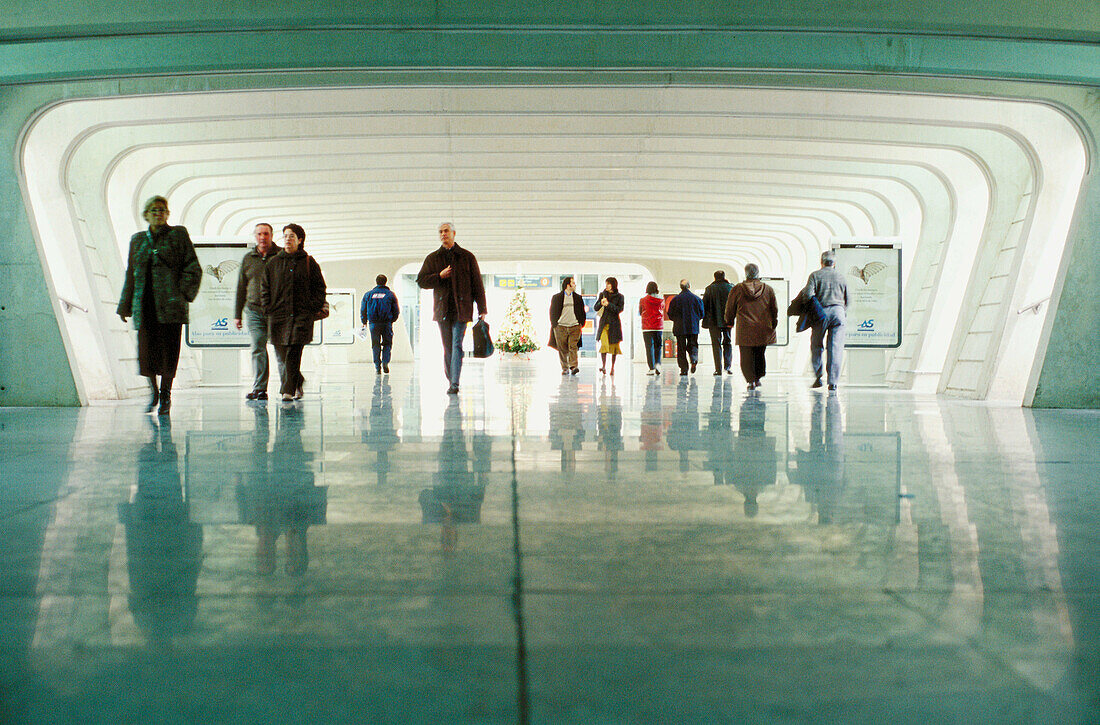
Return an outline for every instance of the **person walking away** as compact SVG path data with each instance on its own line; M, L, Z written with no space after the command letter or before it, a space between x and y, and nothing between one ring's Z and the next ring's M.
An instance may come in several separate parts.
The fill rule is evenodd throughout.
M714 274L714 282L707 286L703 295L704 314L701 325L709 331L715 370L713 375L732 374L732 355L731 328L725 324L725 308L729 294L733 287L726 279L724 270L716 270Z
M821 387L823 374L827 373L828 390L836 390L842 366L847 309L850 305L850 297L847 283L843 274L835 268L835 252L828 250L821 254L821 268L810 274L803 292L805 297L815 296L823 309L823 317L813 324L811 332L811 361L815 376L813 388ZM827 369L823 364L823 354L827 337L828 358Z
M131 236L123 286L116 312L124 323L131 317L138 334L138 361L140 374L149 380L152 397L145 412L151 413L156 409L160 416L170 413L172 384L178 367L183 324L188 322L189 303L195 300L201 284L202 270L186 227L168 225L169 208L165 196L152 196L143 205L143 217L149 225L147 230Z
M665 311L663 298L655 281L649 281L646 287L646 294L639 301L639 312L648 368L647 375L660 375L660 365L663 353L663 335Z
M452 222L442 222L438 228L441 247L427 255L417 278L419 288L433 290L433 318L439 326L443 345L445 374L450 384L447 394L458 394L463 355L462 346L467 326L473 319L473 305L477 305L479 319L484 319L487 313L484 285L476 258L471 252L455 243L456 230Z
M562 280L562 291L552 296L550 307L551 334L548 346L558 351L562 371L562 375L579 375L578 354L583 326L586 316L586 308L580 295L575 294L575 279L570 275Z
M704 313L702 300L690 290L688 279L680 279L681 292L671 299L668 306L668 316L673 322L673 332L677 342L677 358L681 375L688 375L690 363L690 373L696 372L698 358L698 337L700 322Z
M234 325L240 331L246 324L250 339L250 352L253 366L254 378L250 391L245 397L249 400L268 400L269 360L267 351L268 335L268 322L262 311L261 302L261 290L263 273L267 263L282 250L273 243L273 227L265 222L255 225L253 232L255 247L247 252L242 259L238 279L235 308ZM280 368L280 381L286 376Z
M623 338L622 328L620 316L625 307L625 298L618 290L618 285L616 277L608 277L605 281L605 288L598 297L595 306L599 316L597 331L601 361L600 373L605 373L606 367L606 355L611 354L610 375L614 376L615 358L622 353L620 344Z
M370 332L374 363L377 374L389 373L393 336L393 323L398 319L400 312L398 300L394 292L386 286L388 280L386 275L380 274L376 277L376 287L365 294L362 300L360 314L362 323L368 326Z
M758 265L750 263L745 266L745 280L732 288L724 310L724 323L735 328L736 343L739 347L741 369L751 391L760 387L761 378L765 376L765 352L768 345L776 342L776 330L778 322L778 309L776 297L772 288L761 280Z
M266 265L261 290L263 310L269 321L269 337L274 346L283 376L280 389L282 401L301 399L304 394L304 378L301 373L301 362L304 346L312 341L314 324L326 300L326 284L319 265L304 249L305 231L300 225L291 223L283 228L284 248Z

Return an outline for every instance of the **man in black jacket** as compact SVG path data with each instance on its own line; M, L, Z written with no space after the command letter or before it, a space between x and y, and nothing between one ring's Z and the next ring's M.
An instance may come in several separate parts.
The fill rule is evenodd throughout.
M552 296L550 308L551 336L547 346L558 350L563 375L579 374L578 359L578 351L581 339L581 334L586 318L586 307L580 295L575 293L576 286L573 276L562 279L562 291Z
M714 274L714 282L706 287L703 297L704 313L701 326L709 330L716 376L721 375L723 370L728 374L732 374L732 351L731 328L725 325L724 315L726 303L733 286L727 281L723 270L716 270Z
M423 289L433 289L433 319L439 324L444 350L444 369L449 382L448 394L458 394L462 360L462 345L467 326L473 319L473 305L477 304L479 319L484 319L487 313L484 285L476 258L473 254L455 243L455 226L450 222L443 222L438 228L441 247L426 256L417 278L417 284Z
M273 227L265 222L255 225L253 233L256 243L255 248L246 253L241 262L237 290L234 323L237 330L241 330L245 322L250 336L250 349L254 372L254 380L251 390L245 397L250 400L268 400L267 390L269 378L269 359L267 351L268 335L268 321L261 308L261 282L267 262L282 250L273 243ZM284 370L280 367L280 379L285 378Z

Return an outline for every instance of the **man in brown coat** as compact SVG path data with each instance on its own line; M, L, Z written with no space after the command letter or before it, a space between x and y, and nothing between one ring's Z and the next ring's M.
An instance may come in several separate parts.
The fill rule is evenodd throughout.
M426 256L417 278L418 287L433 290L433 319L439 324L444 350L444 369L450 385L448 394L458 394L462 360L462 347L467 325L473 318L473 305L477 305L479 319L483 319L487 313L484 285L476 258L473 254L455 243L455 226L450 222L443 222L438 228L441 247Z
M774 291L759 278L759 268L756 264L750 263L745 266L745 281L733 287L727 299L725 310L725 324L734 327L735 341L740 350L741 369L748 383L748 390L754 390L760 387L760 379L765 375L765 348L776 341L776 330L778 322L778 308Z

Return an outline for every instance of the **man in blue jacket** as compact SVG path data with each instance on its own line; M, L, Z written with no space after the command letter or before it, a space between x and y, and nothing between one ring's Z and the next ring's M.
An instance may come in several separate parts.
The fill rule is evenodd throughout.
M670 300L667 312L668 316L673 322L673 331L677 344L677 358L681 375L688 375L690 359L690 372L695 373L698 360L698 334L704 311L702 300L690 290L688 279L680 279L681 292Z
M389 363L391 356L393 333L392 325L399 317L399 304L396 295L386 285L387 277L381 274L376 277L377 286L364 295L361 306L361 322L369 327L373 352L373 359L377 373L389 373Z

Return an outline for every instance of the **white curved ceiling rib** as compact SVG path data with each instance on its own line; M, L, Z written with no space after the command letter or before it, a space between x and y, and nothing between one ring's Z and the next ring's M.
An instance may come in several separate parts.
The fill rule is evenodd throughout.
M1057 113L1034 104L985 99L796 89L693 87L390 87L302 89L99 99L62 104L39 119L38 126L53 128L63 146L61 184L77 231L116 239L119 250L140 222L141 200L157 192L169 195L174 222L187 225L194 238L246 238L257 221L298 222L307 229L310 251L322 261L380 259L413 261L435 246L435 225L444 218L458 223L462 239L485 260L613 259L651 264L678 260L740 264L757 260L773 275L803 280L832 237L891 236L901 240L906 281L904 369L944 365L945 340L929 356L928 325L935 323L939 338L950 340L945 325L959 335L961 288L943 296L945 281L964 285L987 237L996 237L1042 165L1030 139ZM119 256L98 260L107 281L120 269ZM942 272L961 258L967 271Z

